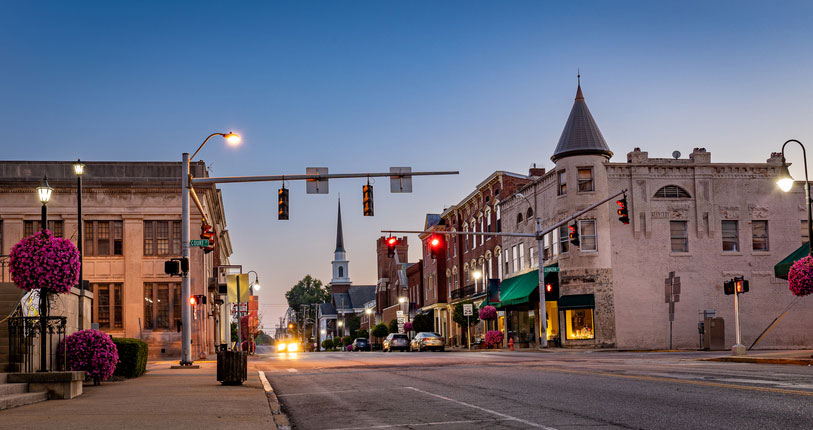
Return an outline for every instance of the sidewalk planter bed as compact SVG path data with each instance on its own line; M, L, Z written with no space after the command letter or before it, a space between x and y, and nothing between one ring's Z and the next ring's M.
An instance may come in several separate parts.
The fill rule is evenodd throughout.
M140 376L145 372L148 353L148 347L147 343L138 339L126 338L112 338L118 352L119 361L115 369L114 375L129 378L135 378Z
M243 351L221 351L217 353L217 380L226 385L241 385L247 378L247 352Z

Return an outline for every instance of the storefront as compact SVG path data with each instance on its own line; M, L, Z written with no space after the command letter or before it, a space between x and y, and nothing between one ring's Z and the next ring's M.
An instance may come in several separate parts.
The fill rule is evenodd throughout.
M539 339L537 335L539 328L538 316L540 308L539 301L539 274L537 269L520 275L503 280L500 286L500 302L496 305L498 309L504 311L504 315L499 324L503 326L506 343L512 338L515 348L535 347Z
M560 328L564 334L562 341L563 345L571 344L573 345L584 344L584 341L593 341L595 338L595 321L594 317L595 305L594 294L582 294L580 295L569 295L560 297L558 301L558 307L560 322Z

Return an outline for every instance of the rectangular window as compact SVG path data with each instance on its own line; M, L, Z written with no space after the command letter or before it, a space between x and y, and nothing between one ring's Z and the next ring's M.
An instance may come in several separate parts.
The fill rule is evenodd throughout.
M595 339L593 320L593 309L569 309L565 311L566 327L566 339Z
M578 192L590 192L594 191L593 172L592 167L581 167L577 169L578 175Z
M85 245L83 251L86 256L99 256L122 255L123 251L122 239L123 235L123 221L85 221L83 234Z
M688 252L688 236L687 221L670 221L670 232L671 252Z
M754 251L769 251L768 228L768 221L762 220L757 221L752 221L752 245Z
M560 253L564 253L568 251L569 243L569 229L567 225L563 225L558 228L559 248Z
M173 293L172 296L172 304L173 314L172 319L175 325L175 327L179 327L179 323L180 323L182 319L181 308L181 287L172 288Z
M520 242L519 247L519 270L523 270L525 269L524 250L524 244Z
M519 255L516 244L512 248L512 273L517 272L519 269L519 263L518 259Z
M485 232L485 226L484 221L481 217L480 222L480 226L481 232ZM485 238L485 235L480 235L479 237L480 245L483 246Z
M567 190L566 183L566 170L561 170L557 172L558 184L558 195L565 195Z
M51 234L55 237L63 237L64 226L63 221L59 220L48 220L48 228ZM24 221L24 237L28 237L32 235L41 230L41 222L38 220L34 221Z
M123 328L122 298L122 288L120 284L112 284L113 295L112 293L113 301L112 305L113 309L113 328Z
M464 234L464 252L468 252L469 248L469 236L468 234ZM464 232L467 233L469 232L468 227L469 226L464 226Z
M740 251L738 239L738 220L724 220L722 223L722 248L724 252L736 252Z
M181 253L181 225L180 221L144 221L144 256L179 256Z
M123 328L123 295L122 291L123 287L121 283L94 283L90 285L91 290L94 294L96 299L93 304L96 317L95 319L101 329L107 329L114 328L118 329Z
M168 329L170 317L169 312L170 308L169 297L169 285L165 283L161 283L156 285L156 319L155 328L161 328Z
M543 238L543 254L542 256L544 260L551 259L551 250L552 234L546 234ZM531 266L534 266L535 262L532 254L531 257Z
M529 247L529 267L533 268L537 266L535 256L535 248L531 247Z
M154 307L153 284L147 282L144 286L144 329L154 329L154 313L153 311Z
M97 284L94 289L94 293L96 296L98 301L97 306L97 319L100 328L110 328L110 295L109 286L105 284Z
M595 220L579 220L580 238L580 247L581 251L597 251L597 246L596 229Z
M509 268L510 260L510 250L511 249L507 248L503 251L504 257L504 275L506 276L511 273L510 272L510 266Z

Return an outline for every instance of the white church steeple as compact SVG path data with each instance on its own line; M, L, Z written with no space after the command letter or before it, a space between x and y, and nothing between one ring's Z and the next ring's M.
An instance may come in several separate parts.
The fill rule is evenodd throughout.
M338 292L335 286L344 286L349 287L351 283L348 267L349 263L347 259L346 252L344 248L340 199L338 205L337 231L336 244L336 248L334 252L334 260L332 261L333 273L332 279L330 283L333 292Z

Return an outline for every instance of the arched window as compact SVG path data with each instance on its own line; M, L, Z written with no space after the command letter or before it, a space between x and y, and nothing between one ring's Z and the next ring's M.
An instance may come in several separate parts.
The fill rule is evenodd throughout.
M684 189L676 185L668 185L661 188L655 193L654 198L686 199L691 198L690 194Z
M343 266L339 266L338 269L338 276L339 278L343 278L344 277L344 273Z
M523 220L523 216L521 212L517 214L517 216L516 220L517 224L520 224Z
M532 219L533 215L533 210L532 208L528 208L526 215L526 219L528 220Z

